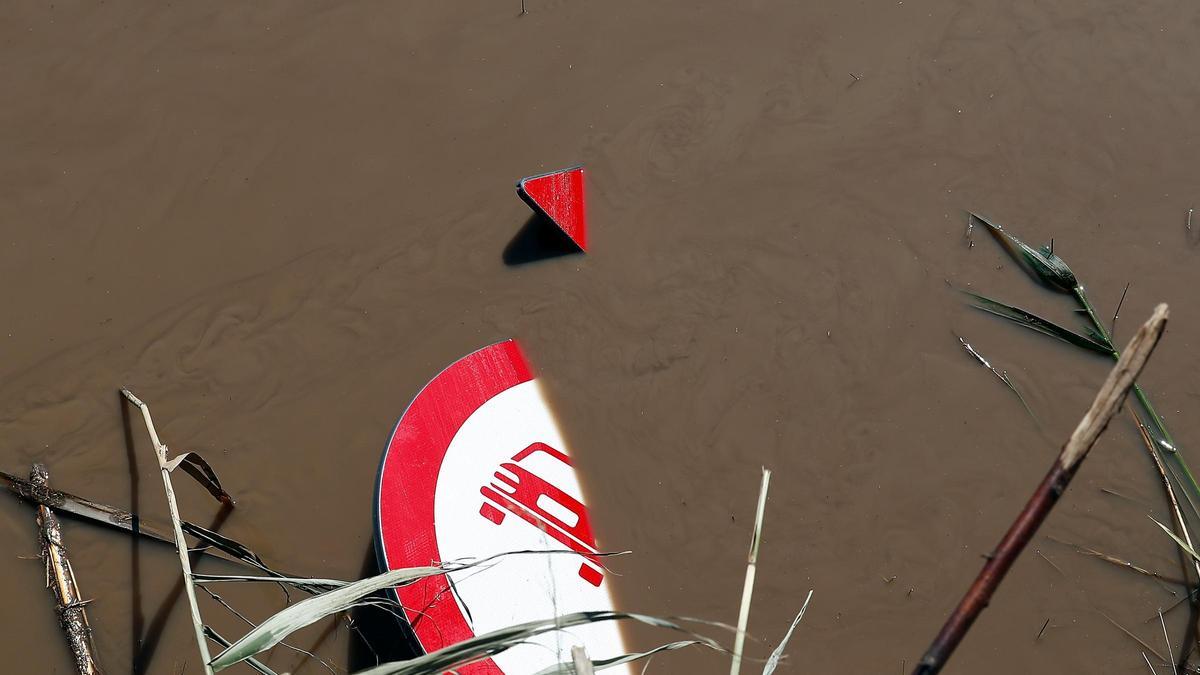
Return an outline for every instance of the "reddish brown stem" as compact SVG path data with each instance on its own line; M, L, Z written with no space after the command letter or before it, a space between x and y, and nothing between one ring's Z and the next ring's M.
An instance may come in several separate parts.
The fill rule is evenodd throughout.
M939 672L979 615L988 604L997 587L1065 490L1079 465L1067 470L1057 461L1047 474L1022 511L986 562L982 570L913 671L914 675L930 675Z
M1168 313L1166 305L1159 304L1151 317L1137 332L1110 373L1088 410L1064 445L1054 464L1002 539L965 595L950 616L914 670L912 675L933 675L940 672L975 620L986 606L999 584L1064 492L1079 466L1121 405L1146 363L1165 327Z

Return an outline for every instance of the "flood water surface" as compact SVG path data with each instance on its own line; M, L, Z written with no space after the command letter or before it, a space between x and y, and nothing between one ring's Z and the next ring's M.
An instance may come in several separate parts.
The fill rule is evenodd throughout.
M610 564L620 609L735 622L762 465L774 470L750 625L752 655L768 655L811 588L815 596L778 672L903 672L910 669L1042 475L1106 374L1110 362L972 310L945 282L987 293L1075 327L1070 299L1034 286L983 231L965 239L966 208L990 215L1034 244L1053 239L1107 319L1131 282L1116 328L1121 343L1159 300L1172 304L1172 324L1142 381L1187 455L1200 462L1199 310L1200 217L1188 233L1187 210L1197 205L1200 8L1168 0L1138 3L914 0L879 2L596 2L494 0L450 3L9 3L0 9L0 320L0 470L23 475L36 460L48 465L53 486L162 520L167 513L153 452L136 417L125 434L117 388L126 385L151 405L164 443L206 455L239 505L219 527L287 572L357 579L372 560L372 498L380 454L398 416L423 384L456 358L501 339L516 337L541 377L582 475L601 549L634 551ZM1182 573L1173 545L1147 517L1170 520L1157 474L1126 416L1112 425L946 672L1147 672L1136 637L1166 656L1158 614L1182 597L1181 588L1075 552L1082 544L1175 578ZM68 520L65 532L107 672L200 673L174 551ZM44 582L30 507L0 498L0 647L9 673L71 672ZM517 178L580 163L588 168L590 253L527 262L510 252L530 212L512 193ZM346 624L318 624L293 640L341 669L355 660ZM656 656L648 672L725 674L728 657L698 649ZM231 589L222 597L256 620L284 605L275 587ZM180 484L181 509L194 521L211 525L218 509L198 487ZM1034 413L959 347L957 332L1010 377ZM277 648L268 661L278 672L325 672L295 652ZM203 611L226 636L245 629L238 619L202 596ZM1187 630L1185 609L1164 616L1176 654ZM629 642L644 649L679 636L636 628Z

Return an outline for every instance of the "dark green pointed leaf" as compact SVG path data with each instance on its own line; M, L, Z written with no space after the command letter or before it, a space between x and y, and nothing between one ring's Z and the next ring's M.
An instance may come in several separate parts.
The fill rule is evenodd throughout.
M1024 327L1058 339L1073 345L1102 354L1111 355L1112 351L1109 347L1088 337L1081 335L1018 307L999 302L978 294L959 289L965 294L971 297L973 301L972 305L978 309L1004 318Z
M1078 284L1076 277L1068 265L1047 246L1035 249L1008 232L1001 226L973 213L969 213L969 217L988 229L1013 257L1023 262L1034 278L1050 288L1066 293L1072 293Z

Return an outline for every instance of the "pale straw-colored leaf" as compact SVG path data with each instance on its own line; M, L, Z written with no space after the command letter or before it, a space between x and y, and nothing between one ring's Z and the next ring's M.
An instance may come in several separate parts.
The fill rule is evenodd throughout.
M423 656L408 660L386 663L357 673L356 675L427 675L431 673L444 673L502 652L514 646L525 643L531 638L549 632L597 622L627 619L688 634L697 642L719 651L727 651L712 639L695 634L671 620L646 615L604 610L566 614L562 616L519 624L471 638ZM615 662L594 661L596 669L619 664ZM626 655L616 659L621 659L634 660Z
M787 645L791 638L796 628L802 619L814 592L810 590L799 612L790 626L780 643L771 654L763 668L762 675L772 675L782 658Z

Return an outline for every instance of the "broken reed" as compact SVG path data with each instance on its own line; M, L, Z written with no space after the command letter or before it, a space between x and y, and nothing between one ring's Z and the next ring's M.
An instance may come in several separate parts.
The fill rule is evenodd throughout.
M41 554L45 564L47 585L56 600L56 609L74 659L76 669L80 675L102 675L96 660L91 628L85 610L87 601L82 598L64 543L60 523L52 510L44 505L38 505L37 516ZM30 475L30 484L36 488L49 490L49 473L42 464L35 464Z
M203 623L198 606L187 544L182 528L181 520L170 475L172 468L168 462L167 455L168 449L160 440L152 420L148 406L127 389L122 389L121 393L126 399L140 410L155 452L163 482L169 513L173 528L174 540L180 562L185 590L198 648L202 661L202 666L206 675L214 675Z
M762 479L749 551L740 609L731 661L730 675L739 675L755 579L763 522L771 475L771 471L763 467L762 472Z
M1149 319L1138 331L1114 367L1089 408L1063 447L1059 456L987 561L976 579L937 635L914 670L912 675L933 675L940 671L988 602L1012 565L1063 494L1083 460L1120 407L1158 342L1166 325L1168 310L1166 304L1160 304Z

